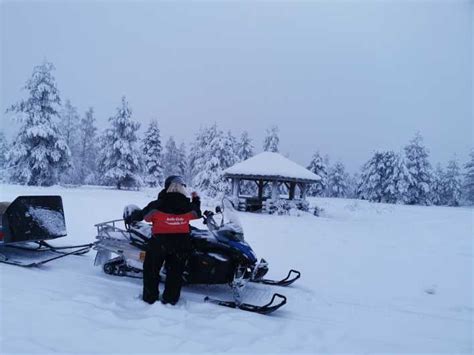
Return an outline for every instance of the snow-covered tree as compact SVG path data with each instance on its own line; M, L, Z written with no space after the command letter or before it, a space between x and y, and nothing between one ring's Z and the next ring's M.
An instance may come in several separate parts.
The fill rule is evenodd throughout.
M178 167L179 175L183 177L187 183L189 180L188 164L187 157L186 146L184 142L182 142L179 147L178 150Z
M445 172L442 187L443 185L443 199L445 203L449 206L459 206L460 201L461 197L461 171L458 162L454 159L449 161Z
M345 197L348 187L347 185L348 175L345 170L344 166L341 162L337 162L329 171L328 176L328 195L331 197Z
M210 196L217 196L217 195L230 192L230 184L223 176L225 169L235 164L239 160L235 151L235 140L231 133L224 134L223 132L219 131L218 133L210 143L210 158L206 167L210 174L210 183L207 190Z
M91 106L81 119L79 123L79 130L77 146L77 152L74 156L75 165L79 183L86 184L96 183L97 177L95 176L97 168L96 163L96 158L98 153L97 136L97 128L95 124L94 110Z
M355 199L358 198L358 192L357 188L360 181L360 174L357 172L353 174L352 175L348 174L347 183L348 189L347 187L346 194L345 194L347 198L351 198Z
M363 166L358 187L358 196L364 199L375 202L398 203L404 203L407 199L407 190L412 178L401 157L393 151L376 152L372 158Z
M76 107L74 107L69 99L67 99L61 111L60 116L60 122L59 127L62 135L71 151L73 156L78 144L77 139L77 134L79 127L80 118Z
M442 168L440 164L438 164L433 174L432 182L430 192L431 190L431 199L430 197L431 202L435 205L441 205L445 204L444 197L444 190L443 186L445 179L445 173Z
M383 197L384 188L385 170L383 153L379 152L375 152L371 159L365 163L362 169L360 178L360 182L358 188L358 196L363 199L369 200L370 201L381 202Z
M325 190L327 186L327 168L324 162L322 157L318 151L313 156L311 161L308 166L307 169L321 177L321 180L311 185L309 191L309 195L314 196L321 196Z
M8 147L8 143L3 132L0 132L0 181L2 181L6 178L7 160Z
M387 169L387 183L385 191L385 201L391 203L407 203L409 199L408 190L409 187L412 182L412 177L402 156L399 154L390 151L385 153L385 157Z
M27 99L11 106L7 111L16 113L18 120L23 123L8 155L9 169L11 173L10 179L15 182L31 185L37 185L48 186L57 183L59 173L70 166L70 151L58 128L59 109L61 101L53 73L54 68L53 64L45 61L41 65L34 67L32 77L27 81L25 88L29 94Z
M237 143L236 150L236 154L239 161L243 161L248 159L254 156L254 147L247 131L243 131L240 137L240 139ZM243 194L252 195L256 189L256 184L252 181L240 181L240 192Z
M208 193L212 197L222 193L228 192L230 187L228 182L223 177L223 171L239 160L235 151L235 141L230 132L224 134L215 124L200 131L193 146L196 150L198 154L193 154L191 160L193 163L193 186ZM200 147L201 143L206 146Z
M254 147L247 131L245 131L240 135L240 140L237 144L237 154L239 161L243 161L248 159L254 155Z
M188 161L189 171L192 184L196 183L196 177L203 168L205 163L207 151L207 143L213 135L214 127L217 131L217 127L215 124L209 128L205 127L201 127L195 137L190 149Z
M99 170L103 178L103 182L107 184L114 184L118 189L125 188L136 188L142 185L142 180L140 175L142 166L141 159L137 146L137 134L140 124L131 120L132 112L124 95L115 115L108 119L112 127L106 130L101 140L101 150L98 162Z
M67 99L60 113L60 120L59 129L69 148L71 153L71 164L70 168L62 172L60 178L61 182L72 184L83 184L83 177L80 173L81 157L81 141L82 129L80 121L81 121L76 107L74 107L69 99Z
M432 172L431 166L428 160L428 152L423 143L423 138L418 132L415 136L404 149L405 151L406 165L412 177L411 183L408 188L407 199L407 203L412 204L428 205L431 203L430 198L430 187L432 180Z
M470 158L468 162L464 165L464 174L463 189L463 193L464 197L468 203L473 204L474 204L474 151L473 149L470 153Z
M277 126L272 126L271 128L266 130L266 136L264 140L263 146L263 150L266 151L275 152L279 152L279 130Z
M180 166L179 167L180 159L180 153L177 145L173 137L171 136L166 143L164 152L163 157L163 161L164 173L165 177L173 175L181 175Z
M160 130L158 126L158 122L156 120L152 120L149 125L147 130L145 133L145 137L143 143L143 147L145 171L145 179L144 179L148 186L154 187L159 186L163 186L164 180L164 172L162 152L162 148Z

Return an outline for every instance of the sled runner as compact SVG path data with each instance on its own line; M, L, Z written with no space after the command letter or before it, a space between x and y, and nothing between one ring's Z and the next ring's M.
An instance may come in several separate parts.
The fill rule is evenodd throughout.
M11 203L2 203L0 211L0 262L25 267L39 266L51 261L71 255L80 255L88 252L94 243L89 244L65 246L53 246L46 241L67 236L62 200L60 196L19 196Z
M253 282L276 286L289 286L300 277L300 272L292 269L283 280L271 280L263 278L268 271L268 264L263 258L259 261L249 244L244 239L243 230L231 202L224 198L223 203L224 210L217 208L215 213L208 211L204 213L204 222L208 229L204 230L191 227L191 236L192 250L188 257L183 276L185 284L228 284L232 291L233 301L217 300L206 296L205 301L224 306L257 313L268 314L282 307L286 302L286 297L276 292L268 304L261 306L252 305L242 302L242 293L248 282ZM123 220L115 220L96 224L97 232L97 241L94 247L97 251L95 265L100 265L107 274L137 278L141 278L146 248L146 242L152 236L150 224L143 222L133 222L129 224L124 223L137 207L132 205L125 207ZM166 264L161 271L162 280L166 279ZM221 220L219 224L214 218L216 214L221 214Z

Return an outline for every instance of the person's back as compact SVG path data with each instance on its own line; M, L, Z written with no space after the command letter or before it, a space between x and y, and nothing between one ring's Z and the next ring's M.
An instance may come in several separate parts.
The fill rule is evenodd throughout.
M180 177L175 177L170 183L165 193L160 193L159 198L151 203L142 210L142 215L145 220L152 223L152 232L153 236L148 242L144 265L144 283L143 300L149 303L154 303L158 298L159 274L162 264L166 262L167 275L162 302L175 304L179 299L182 282L182 274L186 258L190 248L190 230L189 221L201 217L199 197L194 192L192 202L187 197L184 183Z

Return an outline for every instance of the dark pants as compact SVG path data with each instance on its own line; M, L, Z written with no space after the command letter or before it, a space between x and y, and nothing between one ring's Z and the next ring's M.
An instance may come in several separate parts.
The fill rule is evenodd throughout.
M182 276L187 256L188 250L189 237L161 235L152 237L148 242L143 268L143 300L151 304L158 300L159 296L159 284L160 278L159 274L163 263L165 263L166 273L166 277L165 286L161 302L174 304L178 302L183 281Z

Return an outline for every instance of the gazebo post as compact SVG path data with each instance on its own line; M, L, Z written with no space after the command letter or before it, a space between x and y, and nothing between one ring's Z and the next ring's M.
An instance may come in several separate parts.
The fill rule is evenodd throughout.
M296 184L295 182L291 182L290 184L289 195L289 199L292 200L293 200L295 196L295 192Z
M238 198L239 196L240 190L239 192L240 183L240 179L238 178L233 178L232 181L232 194L234 198Z
M263 181L261 178L258 182L258 197L260 201L263 199L263 188L264 186Z
M301 183L300 185L301 193L301 199L304 200L306 199L307 189L307 185L305 183Z
M278 183L275 179L273 182L272 180L272 193L271 198L274 202L275 201L278 199Z

